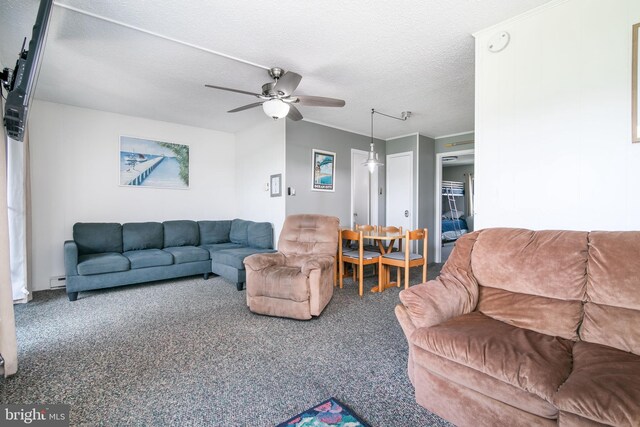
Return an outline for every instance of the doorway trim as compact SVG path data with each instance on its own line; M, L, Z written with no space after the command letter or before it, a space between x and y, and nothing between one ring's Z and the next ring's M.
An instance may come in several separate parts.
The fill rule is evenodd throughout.
M434 262L441 263L442 253L442 220L442 179L443 165L442 158L448 156L459 156L473 154L474 156L474 166L475 164L475 149L468 149L466 150L452 151L436 153L435 196L435 209L434 213L435 223L435 247Z

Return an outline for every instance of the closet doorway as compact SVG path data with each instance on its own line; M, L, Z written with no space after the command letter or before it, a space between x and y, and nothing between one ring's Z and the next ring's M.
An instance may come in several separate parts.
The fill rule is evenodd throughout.
M474 230L474 168L475 158L473 149L447 152L436 153L435 206L435 218L440 219L435 222L435 233L436 241L434 259L436 263L445 262L455 245L455 241L462 235Z

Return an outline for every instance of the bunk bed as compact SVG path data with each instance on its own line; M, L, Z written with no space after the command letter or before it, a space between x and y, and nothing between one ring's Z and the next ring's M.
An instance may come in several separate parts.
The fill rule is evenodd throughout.
M461 236L469 231L468 226L464 218L464 212L462 211L464 204L464 185L462 182L450 181L442 181L443 212L442 217L441 235L443 243L455 241Z

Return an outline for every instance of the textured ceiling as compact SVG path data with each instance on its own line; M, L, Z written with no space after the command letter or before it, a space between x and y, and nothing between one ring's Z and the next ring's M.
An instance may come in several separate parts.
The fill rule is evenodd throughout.
M371 107L394 116L408 109L414 115L405 122L375 116L375 137L386 138L418 132L433 137L474 130L474 42L472 33L547 2L543 0L412 0L399 2L378 0L324 1L295 0L233 1L186 0L178 1L113 0L101 2L88 0L60 0L59 3L152 32L268 67L278 66L302 74L303 80L295 93L342 98L347 102L344 108L299 107L305 119L369 135ZM261 84L271 81L265 70L102 20L59 6L54 7L45 53L35 97L43 100L235 133L268 117L258 108L229 115L226 110L257 101L254 97L204 88L206 83L260 93ZM0 0L0 63L12 67L24 36L30 37L39 2L35 0Z

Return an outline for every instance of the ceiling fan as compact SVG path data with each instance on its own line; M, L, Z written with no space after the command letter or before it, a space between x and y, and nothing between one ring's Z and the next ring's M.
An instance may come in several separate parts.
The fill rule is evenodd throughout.
M291 71L286 72L281 68L275 67L268 70L269 76L275 81L266 83L262 87L262 92L258 94L252 92L213 85L205 84L206 87L255 96L261 100L261 101L233 109L227 112L233 113L253 108L262 105L263 109L266 114L274 119L286 117L295 121L301 120L303 116L294 104L303 106L320 107L342 107L346 104L344 100L324 97L303 95L294 95L293 93L299 84L302 78L299 74Z

